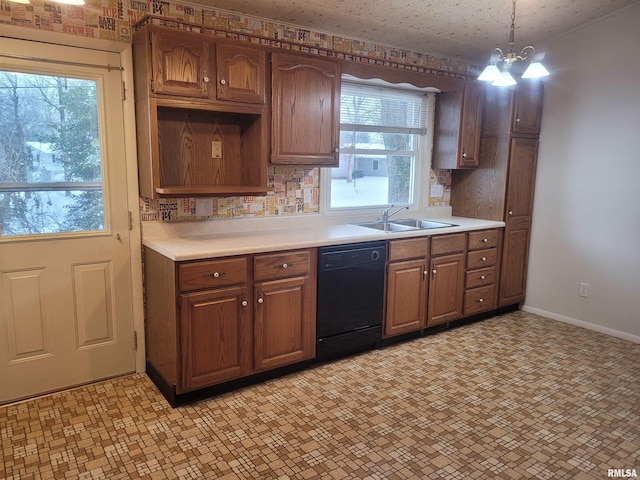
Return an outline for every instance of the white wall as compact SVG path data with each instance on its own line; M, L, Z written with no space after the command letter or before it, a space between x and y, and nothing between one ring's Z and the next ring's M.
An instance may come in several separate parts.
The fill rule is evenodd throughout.
M545 62L552 76L546 81L534 207L527 292L525 309L635 341L640 341L640 52L640 2L632 7L547 42ZM579 282L590 283L589 299L578 297Z

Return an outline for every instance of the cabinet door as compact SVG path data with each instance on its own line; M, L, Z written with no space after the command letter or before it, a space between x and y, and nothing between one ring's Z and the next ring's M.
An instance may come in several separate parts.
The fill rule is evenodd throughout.
M483 89L473 84L467 84L462 92L445 92L437 96L436 121L434 144L433 167L443 169L472 168L479 166L480 139L482 116L482 108L484 100Z
M465 253L450 255L432 258L430 263L431 279L429 290L428 316L427 325L430 326L448 322L460 318L462 315L465 269Z
M255 330L254 361L256 370L266 370L312 358L315 354L315 301L311 293L310 278L305 276L261 282L255 285L255 305L254 326Z
M501 275L500 274L499 307L521 303L525 297L527 268L528 264L528 253L530 230L528 220L520 219L519 224L517 221L509 222L505 230Z
M182 296L180 302L181 308L180 323L181 345L182 381L177 387L177 393L181 393L243 376L251 372L252 333L251 328L251 316L245 287L233 287L214 290Z
M223 43L216 46L217 82L217 99L259 104L265 104L265 71L266 55L264 51L260 49Z
M513 138L511 142L505 205L507 210L505 218L507 223L511 221L518 220L522 217L526 217L530 219L532 212L537 160L538 140L530 138Z
M512 132L515 134L526 134L539 135L541 125L542 103L542 83L539 81L523 81L516 88L514 102L514 109L512 119Z
M479 166L480 137L482 116L483 92L478 86L472 85L467 85L464 90L461 121L459 138L458 159L458 166L464 168Z
M274 53L272 57L272 143L271 164L284 164L338 166L340 85L340 66L337 62L279 53Z
M205 98L209 97L210 70L209 43L203 39L201 35L192 34L185 32L162 32L152 31L151 36L152 62L153 76L152 91L159 94L165 94Z
M425 325L426 317L427 284L428 277L426 267L426 258L417 260L406 261L389 264L388 272L387 303L384 335L388 337L422 329Z

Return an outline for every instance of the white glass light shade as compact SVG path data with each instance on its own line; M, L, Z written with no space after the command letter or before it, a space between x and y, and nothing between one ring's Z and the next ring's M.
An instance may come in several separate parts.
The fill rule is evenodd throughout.
M505 71L501 72L499 77L492 82L492 86L497 86L504 87L516 85L517 82L515 80L512 76L508 71Z
M493 82L500 77L501 73L497 66L489 64L491 65L487 65L480 75L478 76L478 80L483 81L489 81Z
M539 62L532 62L525 71L522 76L522 78L526 78L533 79L544 77L549 75L548 70Z

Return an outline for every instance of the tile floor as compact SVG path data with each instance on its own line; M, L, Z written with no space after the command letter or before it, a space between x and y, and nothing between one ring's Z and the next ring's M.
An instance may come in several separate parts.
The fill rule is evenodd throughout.
M609 468L634 468L640 473L640 345L521 312L515 312L317 367L173 410L145 375L131 375L19 403L0 407L1 478L160 479L432 479L606 479Z

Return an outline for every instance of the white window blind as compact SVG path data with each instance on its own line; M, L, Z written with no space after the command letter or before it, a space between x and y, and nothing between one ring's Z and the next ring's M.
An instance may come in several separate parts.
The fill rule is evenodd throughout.
M340 116L341 130L368 132L391 133L404 133L422 135L426 134L426 128L428 104L427 94L397 89L358 84L343 81L341 89L341 107Z

